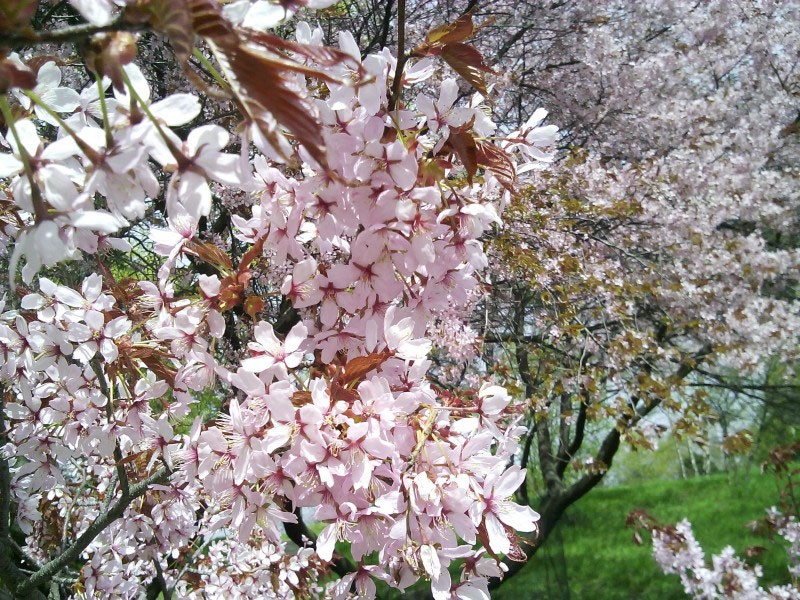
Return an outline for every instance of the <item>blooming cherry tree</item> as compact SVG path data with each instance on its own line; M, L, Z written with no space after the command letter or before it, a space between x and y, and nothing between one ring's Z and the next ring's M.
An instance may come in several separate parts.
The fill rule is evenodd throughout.
M420 578L429 579L434 598L487 598L489 577L502 577L501 556L525 559L514 531L534 532L539 515L511 500L525 473L512 463L521 430L505 389L485 384L477 394L442 390L427 378L436 316L472 301L479 270L488 264L480 238L498 223L521 174L548 157L554 135L534 124L511 144L497 136L482 96L462 104L457 95L470 84L487 93L481 75L464 71L468 84L446 79L435 102L423 92L432 64L382 49L362 58L351 36L341 35L341 50L319 45L320 34L301 22L294 42L264 32L297 8L243 0L223 6L214 1L85 1L67 3L89 23L69 29L30 29L37 2L0 2L0 26L11 34L0 51L4 209L3 245L10 253L9 281L0 326L3 396L0 526L3 584L17 597L40 597L53 586L83 597L219 597L374 596L378 582L403 590ZM149 45L164 37L190 82L168 90L136 56L136 38L127 30L144 31ZM50 61L37 69L37 43L66 41L89 34L82 61ZM137 244L160 258L154 270L131 281L116 258ZM95 271L82 278L54 266L77 259ZM448 27L474 30L470 14ZM304 521L310 518L322 527L317 537ZM212 416L201 410L211 397Z

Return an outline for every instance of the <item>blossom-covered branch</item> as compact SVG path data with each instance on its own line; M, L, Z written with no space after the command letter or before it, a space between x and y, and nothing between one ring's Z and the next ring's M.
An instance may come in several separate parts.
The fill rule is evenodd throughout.
M13 287L20 264L22 285L0 320L1 377L7 387L9 495L17 509L8 517L24 536L26 551L43 566L13 589L25 596L66 568L79 596L137 597L160 588L189 598L241 594L272 597L374 595L378 580L402 590L421 578L428 579L435 597L487 595L488 576L502 576L501 557L525 558L515 531L534 532L539 515L511 499L526 473L510 464L520 431L508 391L487 381L472 390L438 390L427 378L436 315L468 303L487 261L480 238L496 225L524 173L548 155L552 135L505 146L480 95L461 106L455 78L436 80L433 60L397 59L387 48L363 58L351 34L340 33L338 49L320 45L321 32L299 22L292 42L264 32L293 11L267 2L148 1L74 0L69 4L95 27L141 22L168 40L173 68L183 67L187 80L170 90L136 54L144 50L129 33L96 33L82 62L91 78L66 61L37 61L35 51L1 55L9 79L0 165L13 226L3 229ZM126 271L138 258L116 259L133 241L160 259L158 269L134 282ZM207 92L206 76L230 95L215 100L190 89L189 80ZM472 28L469 14L456 24L450 43L463 45ZM485 89L476 63L457 63L467 82ZM77 276L58 268L65 260L84 261L96 272ZM309 535L304 518L320 523L319 536ZM453 581L448 566L460 560L461 576ZM289 553L282 529L300 548ZM392 89L403 94L403 103L391 104ZM338 557L344 543L353 561ZM218 115L240 115L238 124ZM425 94L438 86L438 101Z

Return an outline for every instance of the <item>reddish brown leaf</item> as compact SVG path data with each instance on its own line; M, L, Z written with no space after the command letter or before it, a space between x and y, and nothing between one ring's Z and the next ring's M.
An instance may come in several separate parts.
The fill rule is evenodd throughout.
M246 297L244 304L245 313L254 321L258 321L258 314L264 310L265 303L261 297L251 295Z
M460 75L482 94L487 97L487 89L483 74L494 72L485 62L479 51L473 47L462 42L471 37L479 30L492 21L491 19L478 26L474 26L471 13L467 13L453 23L437 26L429 31L424 42L411 51L411 56L440 56Z
M204 262L213 266L222 273L230 273L233 269L233 265L229 256L218 247L213 244L196 240L191 240L185 247L185 252L198 258Z
M309 153L321 166L326 167L324 144L315 104L308 96L306 90L297 85L293 74L298 73L330 81L331 77L325 73L290 58L286 53L290 51L328 66L351 58L335 49L305 45L286 41L270 34L244 29L237 29L223 17L220 5L213 0L143 0L129 12L166 34L178 58L189 74L188 60L192 53L195 34L204 39L209 45L218 61L240 107L249 121L256 124L269 143L279 152L288 155L288 148L280 127L284 127Z
M293 405L298 407L306 405L312 403L312 396L310 391L298 390L293 393L292 397L292 401Z
M471 37L481 29L495 21L494 17L489 18L481 24L476 26L473 22L472 17L472 13L468 12L460 17L453 23L441 25L433 28L426 35L426 41L412 52L424 47L435 48L440 48L450 44L463 42Z
M21 68L5 58L5 60L0 61L0 94L4 94L12 88L31 89L36 85L36 76L31 69L25 67Z
M345 387L359 382L371 371L377 368L391 355L385 351L378 353L373 353L366 356L354 358L347 362L339 379Z
M179 61L185 68L192 53L195 39L195 30L190 9L190 3L186 0L141 0L127 8L125 15L128 21L146 23L166 35Z
M460 75L484 96L488 96L488 93L485 80L483 73L491 73L495 72L484 61L482 56L478 50L471 46L461 43L446 45L442 50L441 57Z
M136 302L141 296L143 292L137 283L128 278L118 281L112 272L101 258L97 259L98 272L102 275L104 288L110 292L120 306L130 306ZM121 312L119 316L123 316Z
M237 45L240 40L235 28L223 17L220 3L215 0L178 0L187 3L193 30L197 35L208 41L212 41L219 45ZM165 0L170 4L174 0Z
M284 39L268 33L244 29L243 33L251 44L257 47L266 48L275 53L278 58L282 53L289 52L309 59L322 66L328 67L348 63L355 70L361 70L361 65L350 55L330 46L306 44ZM311 76L335 83L340 81L319 70L308 68L302 72ZM286 67L295 70L299 70L304 67L299 63L286 62Z
M141 359L153 357L157 353L157 349L149 346L129 346L126 350L126 354L127 358L132 359L138 358Z
M248 269L254 260L262 253L265 240L265 236L257 240L251 248L246 251L241 260L239 266L239 270Z
M0 31L12 31L18 27L26 25L35 14L38 2L37 0L0 0Z
M456 129L452 129L444 149L450 150L457 155L467 172L468 181L472 183L473 178L477 171L478 163L477 145L475 139L469 131L472 123L464 127Z
M279 126L284 126L321 166L325 166L326 162L323 139L316 106L308 96L305 89L300 87L284 60L244 46L235 48L215 48L215 53L236 96L250 120L258 125L261 132L276 150L285 154L285 143ZM297 63L295 71L308 71Z
M462 42L470 37L477 31L472 20L472 13L467 13L458 18L455 22L447 24L440 25L428 31L426 35L426 43L431 46L443 46L452 43Z
M244 292L245 285L238 280L238 275L230 275L222 279L220 286L220 292L218 298L218 306L221 311L227 311L239 305L242 300L242 296Z
M0 200L0 222L6 223L20 229L24 227L25 223L19 213L20 210L16 203L5 200ZM35 86L35 76L33 81Z
M126 456L116 463L117 466L120 466L132 463L144 457L148 458L152 455L153 451L152 449L149 449L131 454Z
M501 184L512 193L514 193L514 185L516 178L516 171L513 162L510 157L505 151L488 141L478 141L476 150L477 160L478 164L484 167L493 173Z
M174 388L176 371L169 368L156 357L144 357L141 359L144 364L160 378L167 382L169 386Z
M360 398L359 397L358 393L352 390L346 388L335 382L332 382L330 389L331 398L334 402L341 401L351 404Z

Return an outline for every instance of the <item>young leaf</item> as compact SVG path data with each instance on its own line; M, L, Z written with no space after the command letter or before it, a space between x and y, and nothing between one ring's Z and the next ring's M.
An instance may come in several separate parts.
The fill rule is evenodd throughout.
M30 68L24 67L20 67L7 59L0 60L0 94L4 94L12 88L31 89L36 85L36 76Z
M373 353L366 356L354 358L347 362L343 370L340 380L344 386L355 384L359 382L371 371L377 368L389 358L390 354L386 352Z
M477 142L476 154L478 164L484 167L495 175L500 183L504 187L513 194L515 192L514 188L514 184L516 177L516 171L513 162L508 154L500 148L488 141L482 140Z
M495 72L486 63L478 50L464 42L492 20L486 22L479 26L474 25L471 13L467 13L453 23L438 26L430 30L426 36L426 40L411 51L411 56L439 56L478 91L487 97L487 88L483 73L491 73Z
M143 0L129 7L126 11L125 16L127 20L135 22L140 21L148 24L165 35L169 41L178 60L185 69L191 56L195 38L195 29L190 8L190 3L186 0Z
M452 128L450 135L444 147L445 150L449 150L456 154L466 170L468 180L471 184L473 178L477 171L478 166L477 145L473 136L469 131L471 123L466 126L459 128Z
M265 304L264 300L258 296L250 295L245 298L244 307L245 312L254 322L258 322L258 314L264 310Z
M452 23L440 25L430 30L426 35L426 43L430 46L443 46L447 44L461 42L469 38L475 33L476 29L473 22L471 13L466 13Z
M195 256L204 262L213 266L221 273L228 273L233 270L233 266L230 257L218 247L214 244L193 240L185 246L186 253Z
M463 43L447 44L442 50L441 56L444 61L484 96L488 96L488 93L485 80L483 73L491 73L495 72L484 61L480 52L473 47Z
M280 127L284 127L307 150L312 158L322 166L327 166L324 144L315 104L309 97L305 88L297 84L295 74L301 74L329 81L334 81L328 74L293 59L286 53L291 52L315 61L324 66L329 66L352 59L344 53L332 48L308 45L287 41L270 34L235 27L224 18L219 4L211 0L147 0L134 7L132 14L137 14L167 36L178 58L188 73L188 60L192 53L195 35L200 36L209 46L217 59L239 105L248 120L256 125L270 144L287 159L291 150Z
M286 60L275 56L270 56L267 52L244 45L233 47L224 47L211 43L213 49L241 107L251 122L256 123L265 137L276 150L286 155L286 144L279 126L284 126L321 166L326 166L324 144L316 108L313 102L296 82L291 71L307 71L300 63L293 69L289 67Z

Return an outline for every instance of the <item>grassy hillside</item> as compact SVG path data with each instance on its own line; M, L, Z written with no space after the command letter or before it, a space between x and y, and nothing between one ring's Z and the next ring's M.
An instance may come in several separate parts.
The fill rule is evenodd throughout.
M763 516L765 508L776 503L777 489L774 477L751 472L749 476L725 474L686 480L652 481L639 484L596 489L569 511L546 546L520 573L503 584L493 597L502 600L536 599L607 600L664 600L685 598L677 576L667 576L661 573L652 557L650 545L636 546L632 540L632 531L623 525L630 510L639 508L647 510L663 523L673 523L685 517L693 523L695 535L709 557L727 545L732 545L741 557L743 548L756 545L768 546L768 552L759 559L764 566L762 585L788 582L785 551L754 535L743 525Z

